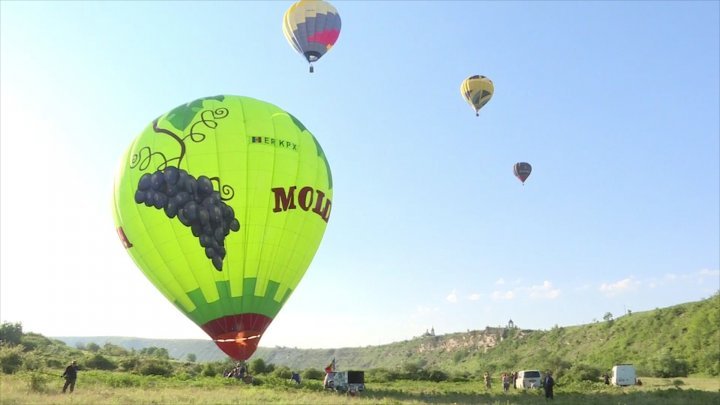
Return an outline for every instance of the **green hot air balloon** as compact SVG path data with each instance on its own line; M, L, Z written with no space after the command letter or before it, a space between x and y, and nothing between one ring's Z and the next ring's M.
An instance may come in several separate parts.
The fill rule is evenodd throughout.
M122 158L114 186L114 216L117 232L128 253L147 278L181 311L204 330L226 354L237 360L246 360L252 355L265 331L297 286L311 262L320 243L330 216L333 185L329 164L319 143L300 121L275 105L248 97L221 95L196 100L178 107L154 120L133 142Z

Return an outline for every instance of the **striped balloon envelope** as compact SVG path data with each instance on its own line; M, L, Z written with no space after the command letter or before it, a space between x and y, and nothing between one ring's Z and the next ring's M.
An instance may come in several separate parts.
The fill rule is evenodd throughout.
M321 0L302 0L292 4L283 17L283 31L287 40L296 51L304 56L310 65L310 73L314 71L312 63L317 61L334 46L339 36L341 28L341 19L336 9L328 2Z

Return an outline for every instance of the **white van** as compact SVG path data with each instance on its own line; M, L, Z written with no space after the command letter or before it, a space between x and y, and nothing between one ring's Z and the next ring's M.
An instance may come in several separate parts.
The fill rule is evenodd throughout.
M612 371L611 384L619 386L626 386L635 385L636 381L636 372L635 367L631 364L622 364L613 366Z
M518 372L518 376L516 382L516 388L540 388L542 385L542 381L541 374L539 370L523 370Z

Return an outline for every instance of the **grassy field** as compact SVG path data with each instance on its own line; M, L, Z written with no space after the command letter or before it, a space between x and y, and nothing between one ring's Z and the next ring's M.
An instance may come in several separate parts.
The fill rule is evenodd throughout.
M0 376L0 403L9 405L20 404L246 404L445 404L526 405L547 403L541 390L522 391L510 389L509 393L503 393L501 387L495 385L489 392L478 382L454 383L450 382L436 383L405 381L369 384L366 391L355 397L324 391L319 381L307 381L298 386L287 381L264 379L261 385L245 385L234 380L219 378L196 378L183 381L175 378L143 377L121 373L90 371L81 373L74 394L61 394L63 381L57 374L41 373L23 373ZM558 386L555 391L554 404L624 405L701 404L720 405L720 378L693 377L673 379L643 378L644 386L623 388L607 386L597 383L575 384L571 386Z

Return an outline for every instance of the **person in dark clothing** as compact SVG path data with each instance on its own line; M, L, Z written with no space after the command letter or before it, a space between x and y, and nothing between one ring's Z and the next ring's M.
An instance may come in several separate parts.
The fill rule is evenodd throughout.
M609 385L610 383L610 379L608 374L606 372L603 376L604 384Z
M77 379L77 375L78 367L76 361L72 361L70 365L67 366L64 372L61 377L65 377L65 383L63 387L63 393L65 393L69 386L71 394L74 390L75 384Z
M553 393L554 381L554 380L550 371L548 371L545 378L543 382L543 387L545 392L545 396L546 400L549 399L554 399Z

